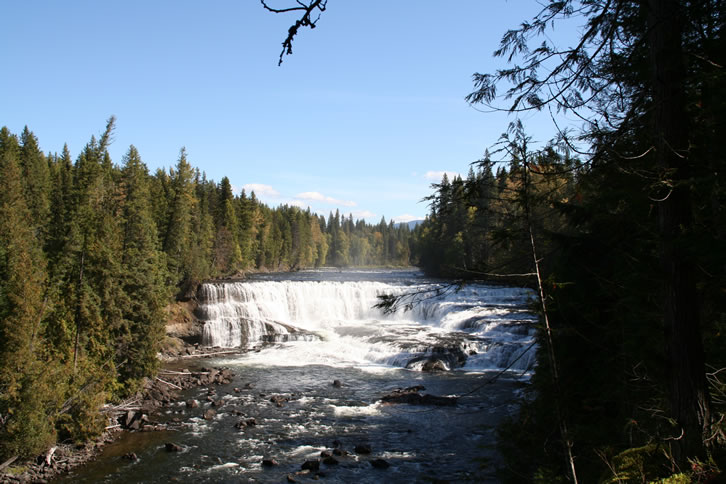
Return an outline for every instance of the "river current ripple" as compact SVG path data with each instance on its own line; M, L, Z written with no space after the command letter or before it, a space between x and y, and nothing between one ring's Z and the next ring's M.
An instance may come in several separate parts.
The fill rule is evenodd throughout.
M205 366L227 366L237 375L229 385L214 386L214 399L224 401L212 420L204 420L209 389L200 387L183 393L180 402L166 409L156 420L179 423L166 432L130 433L106 447L99 459L67 477L67 482L230 482L288 482L288 476L302 483L315 478L335 483L424 482L497 482L496 424L514 412L534 362L534 316L526 311L532 294L524 289L472 284L425 300L411 311L387 316L372 308L378 294L410 291L443 284L410 271L307 271L285 275L261 275L233 290L237 302L218 295L230 289L215 288L215 296L202 301L202 319L215 329L204 333L209 342L247 350L237 356L197 362ZM422 406L380 403L380 398L393 390L418 385L425 387L422 393L459 397L456 406ZM322 451L345 450L334 465L321 464L319 472L298 474L304 461L318 459ZM452 367L450 371L420 372L423 362L435 358ZM238 330L238 324L273 324L268 329ZM182 452L166 452L166 442L178 443ZM370 463L383 458L390 466L381 470ZM371 454L355 453L356 445L370 446ZM254 418L255 425L236 428L235 423ZM188 408L183 401L197 399L200 408ZM279 465L263 467L262 459L274 459ZM133 462L121 457L131 451L139 457ZM510 368L493 383L487 383L504 368Z

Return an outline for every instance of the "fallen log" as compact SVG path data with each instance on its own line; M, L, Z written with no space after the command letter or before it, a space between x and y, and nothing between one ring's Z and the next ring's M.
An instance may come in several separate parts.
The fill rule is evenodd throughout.
M224 351L205 353L196 354L190 355L185 355L179 357L181 358L196 358L212 356L216 355L229 354L236 354L240 352L239 350L230 350L228 351Z
M2 471L3 470L9 466L18 459L19 456L14 456L4 462L5 463L0 464L0 471Z
M182 390L182 387L179 386L170 382L165 381L160 378L156 377L156 380L160 381L160 382L168 385L172 387L177 389Z

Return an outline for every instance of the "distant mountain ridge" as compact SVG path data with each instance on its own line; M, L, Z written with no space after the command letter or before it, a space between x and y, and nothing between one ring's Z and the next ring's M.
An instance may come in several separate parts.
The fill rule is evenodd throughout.
M419 220L414 220L407 222L402 222L394 223L395 228L396 227L400 227L402 225L408 225L408 228L412 230L417 226L425 221L423 220L425 219L417 219Z

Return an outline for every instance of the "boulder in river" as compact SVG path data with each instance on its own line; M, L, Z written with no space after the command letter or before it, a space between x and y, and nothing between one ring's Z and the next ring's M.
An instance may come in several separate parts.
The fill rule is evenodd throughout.
M375 468L380 469L386 469L390 467L390 463L381 458L380 458L369 461L371 465Z
M354 447L354 451L358 454L364 454L366 455L371 453L372 449L370 445L364 444L359 444Z
M438 396L427 394L420 394L419 391L424 388L421 386L415 386L404 389L397 389L386 395L381 398L381 402L388 403L423 405L450 406L456 405L458 399L455 397Z
M235 428L240 429L244 429L248 427L253 427L257 425L256 419L252 418L248 418L250 419L244 419L237 422L234 426Z
M284 403L289 401L289 397L286 397L282 395L274 395L270 398L270 402L274 403L277 407L281 407L284 406Z
M213 420L216 415L216 411L215 410L210 408L204 412L203 418L206 420Z
M329 457L325 457L322 461L325 465L330 466L336 465L339 464L339 461L333 457L331 456L327 456Z
M424 363L422 367L422 371L426 372L445 371L449 371L449 369L445 362L439 359L433 359L428 360Z
M301 467L303 470L318 471L320 468L320 461L318 460L308 460L303 463Z

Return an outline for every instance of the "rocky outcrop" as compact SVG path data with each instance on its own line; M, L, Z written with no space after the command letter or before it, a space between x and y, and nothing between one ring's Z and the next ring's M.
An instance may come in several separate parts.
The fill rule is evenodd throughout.
M167 336L173 338L177 338L189 344L201 343L202 323L198 320L194 314L196 307L194 300L182 302L176 302L169 305L164 309L167 316L166 331Z

